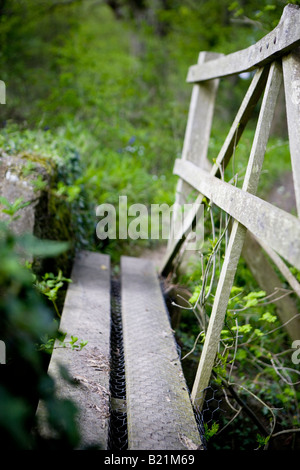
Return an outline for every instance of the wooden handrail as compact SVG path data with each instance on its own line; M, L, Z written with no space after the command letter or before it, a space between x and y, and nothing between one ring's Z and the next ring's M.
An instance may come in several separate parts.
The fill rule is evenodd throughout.
M211 175L190 162L177 159L175 164L174 173L186 181L198 191L242 224L258 238L262 240L297 268L300 269L300 219L269 203L254 195L240 189Z
M217 59L204 64L197 64L190 67L188 73L187 82L192 83L200 82L241 73L252 70L267 64L287 53L299 45L300 45L300 10L299 6L293 5L287 5L284 9L280 22L276 28L255 44L243 50L223 56Z

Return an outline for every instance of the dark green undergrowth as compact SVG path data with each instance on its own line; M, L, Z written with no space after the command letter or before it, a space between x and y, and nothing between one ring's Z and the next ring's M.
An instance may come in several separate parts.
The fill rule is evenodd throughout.
M57 337L59 324L52 311L34 286L33 274L20 259L18 252L21 247L26 247L28 257L38 251L40 257L42 251L45 256L56 256L66 247L58 244L54 249L46 243L38 249L36 241L17 237L13 234L7 225L1 223L0 242L1 265L0 270L1 287L0 304L1 315L0 319L1 339L5 344L5 363L1 365L0 382L1 403L0 408L0 425L1 447L6 450L32 450L50 446L55 449L71 449L77 446L80 438L76 423L77 409L71 401L62 399L57 395L55 382L47 374L48 355L42 351L41 346L45 338L52 337ZM38 430L36 420L36 412L38 400L42 400L46 411L45 423L52 431L54 437L52 442L45 441Z

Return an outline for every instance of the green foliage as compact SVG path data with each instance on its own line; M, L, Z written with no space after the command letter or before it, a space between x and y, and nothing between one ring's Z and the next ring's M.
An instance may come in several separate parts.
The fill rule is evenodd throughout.
M211 426L212 427L208 427L207 423L204 423L204 436L206 440L207 441L217 433L219 429L219 424L215 422L213 422Z
M69 283L73 280L64 277L60 269L57 276L52 273L47 273L42 276L42 280L38 280L35 275L35 280L34 284L37 289L51 301L54 307L58 317L60 317L60 313L56 303L59 289L61 289L64 285L64 281Z
M3 448L12 450L33 449L46 445L38 432L32 434L31 430L36 418L36 408L39 398L44 403L46 411L46 421L57 437L51 444L55 448L73 448L78 442L79 436L76 424L76 409L73 403L67 400L61 400L57 395L54 381L47 374L47 362L39 347L45 335L51 335L54 339L57 334L57 326L53 320L52 313L34 287L32 275L29 269L22 266L18 253L20 251L19 240L10 230L6 224L1 223L0 230L0 254L1 258L0 271L0 323L1 339L6 345L6 365L1 365L0 384L0 435Z
M52 354L53 349L62 348L69 348L72 350L82 350L89 342L85 340L81 340L78 345L79 338L75 336L71 335L69 342L66 339L67 333L58 332L57 338L53 337L49 337L49 335L45 335L41 340L41 344L38 346L39 351L44 351L49 354ZM55 342L58 344L55 346Z
M299 6L299 1L292 0L287 2L274 1L264 0L259 5L254 1L247 2L247 4L241 1L235 1L231 3L229 9L233 14L234 18L243 22L255 25L259 29L264 33L274 28L278 23L278 17L281 15L283 7L287 4L298 4Z
M12 203L9 202L5 197L1 196L0 197L0 202L4 207L2 210L2 212L8 215L14 220L19 217L15 215L18 211L27 206L31 203L27 202L23 203L23 198L18 198Z
M257 434L257 441L259 445L259 447L263 447L266 446L266 445L269 441L270 440L270 436L264 437L266 436L262 436L259 434Z
M227 403L233 387L244 404L241 409L246 410L253 409L259 423L263 423L267 432L258 443L260 448L272 445L272 433L274 429L285 429L299 427L298 401L300 397L298 387L298 372L289 353L290 341L277 315L276 299L287 293L285 289L271 295L260 289L242 259L239 264L235 280L235 284L232 288L213 370L213 379L210 386L224 391ZM220 277L226 246L225 237L221 241L224 225L224 219L221 225L220 218L223 214L215 206L206 211L205 226L206 239L199 257L191 263L186 274L178 278L178 283L189 287L192 294L189 299L190 307L186 308L182 307L182 314L180 327L176 333L182 347L183 367L190 387L192 386L203 346L216 289L217 282ZM244 449L256 448L257 443L256 436L257 422L252 422L250 435L246 439L239 430L240 422L236 415L232 424L228 428L228 439L233 438ZM217 449L220 441L223 446L227 436L225 431L216 434L209 442L209 447ZM206 407L211 407L212 419L216 410L208 399L205 409L205 415L210 423L210 414ZM224 415L219 418L221 431L229 424ZM230 398L229 417L239 403ZM211 265L208 274L206 270L213 253L215 257L215 269ZM211 226L211 211L213 211L214 231ZM194 374L190 372L194 366ZM297 271L292 270L295 276Z
M23 129L10 122L6 126L0 134L0 147L4 155L16 155L25 161L22 171L22 176L30 178L30 183L36 191L47 192L45 211L40 217L49 217L48 225L49 231L46 237L55 240L68 240L71 247L76 248L90 244L93 239L93 230L94 208L88 193L88 182L91 175L85 173L85 165L75 144L67 137L67 132L63 130ZM5 211L17 211L22 208L22 201L15 200L12 206L8 201L2 200L2 205L5 205ZM36 170L36 164L45 168L50 180L48 184ZM40 237L45 237L44 233L37 232Z

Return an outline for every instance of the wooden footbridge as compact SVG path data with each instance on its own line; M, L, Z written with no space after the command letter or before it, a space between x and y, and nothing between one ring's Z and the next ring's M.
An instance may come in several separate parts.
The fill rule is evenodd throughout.
M109 256L98 253L80 252L75 259L72 275L73 282L68 288L60 329L88 341L87 347L75 353L67 349L54 349L48 372L58 378L59 363L65 364L78 386L73 387L59 377L58 384L61 395L72 397L80 408L80 426L82 433L82 448L93 444L107 450L113 440L109 435L112 416L121 416L126 429L128 449L184 450L205 448L201 428L195 417L195 409L201 409L204 391L209 384L229 298L239 260L243 249L250 264L259 258L265 270L270 270L270 279L275 283L279 280L272 265L284 275L296 293L300 295L299 285L287 267L291 265L300 270L300 7L287 4L277 27L257 43L243 50L227 55L205 52L200 53L198 63L190 67L186 81L193 86L182 156L175 161L174 173L179 177L176 198L179 208L192 189L199 193L180 234L171 239L159 272L152 261L140 258L122 257L119 294L112 293L112 287ZM204 196L229 215L233 221L202 353L191 394L187 388L160 284L160 278L168 275L178 254L182 250L197 219L197 212ZM256 196L258 184L278 95L282 81L284 86L292 170L298 216L286 212ZM220 151L215 157L213 166L208 159L207 154L219 81L238 74L251 71L252 80ZM224 180L224 171L253 112L260 102L260 107L255 134L249 154L247 169L241 189ZM120 380L124 382L124 392L113 392L111 382L112 314L116 307L120 315L119 322L122 338L123 368ZM299 316L285 326L292 338L300 338L300 324ZM118 345L116 355L122 349Z

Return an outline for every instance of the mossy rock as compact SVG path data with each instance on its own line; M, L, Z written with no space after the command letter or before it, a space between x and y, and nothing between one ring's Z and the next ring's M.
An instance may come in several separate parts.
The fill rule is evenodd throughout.
M70 249L62 254L54 258L33 258L33 270L38 274L49 272L57 273L60 268L66 277L70 273L75 247L75 230L73 226L70 207L63 199L58 197L55 192L58 178L58 168L57 163L50 159L36 154L24 153L14 156L3 153L0 156L0 195L4 197L12 204L19 197L30 204L17 212L18 219L9 222L13 231L19 235L26 233L30 233L40 239L69 242ZM8 215L1 213L1 219L8 219Z

